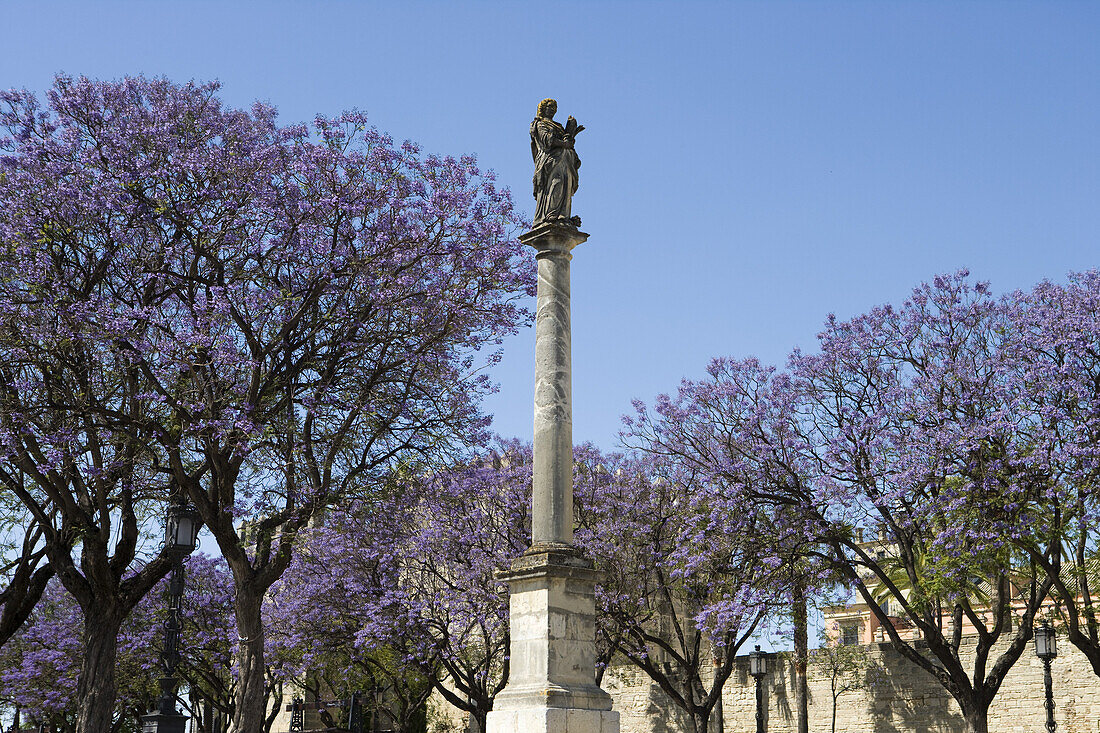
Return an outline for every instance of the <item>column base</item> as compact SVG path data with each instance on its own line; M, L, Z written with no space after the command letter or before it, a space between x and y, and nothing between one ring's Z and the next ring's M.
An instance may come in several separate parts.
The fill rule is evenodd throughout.
M494 710L489 713L487 719L487 733L620 733L619 712L607 710L583 710L545 707L520 710Z
M149 714L141 716L142 733L185 733L189 717L178 713L154 712Z
M595 683L595 586L600 574L573 546L555 543L539 543L515 560L510 570L498 575L510 585L510 675L508 685L496 697L487 722L487 733L619 733L619 714L612 710L612 697Z

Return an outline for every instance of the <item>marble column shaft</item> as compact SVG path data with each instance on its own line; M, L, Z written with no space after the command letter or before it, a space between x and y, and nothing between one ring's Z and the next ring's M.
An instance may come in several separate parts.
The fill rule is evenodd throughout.
M541 236L524 241L536 249L538 270L535 359L533 502L532 542L534 546L571 545L573 531L571 337L570 272L571 250L587 239L587 235L570 227L549 227L545 225L531 233L541 232Z

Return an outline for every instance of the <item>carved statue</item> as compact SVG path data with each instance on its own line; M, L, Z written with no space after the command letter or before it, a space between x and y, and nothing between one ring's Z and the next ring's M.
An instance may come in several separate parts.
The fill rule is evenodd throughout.
M571 215L571 200L579 185L578 170L581 162L574 149L574 138L583 128L570 116L565 127L553 120L557 110L557 101L548 98L539 103L536 117L530 126L531 148L535 166L533 181L533 192L537 203L534 218L534 226L549 222L563 223L580 226L580 217Z

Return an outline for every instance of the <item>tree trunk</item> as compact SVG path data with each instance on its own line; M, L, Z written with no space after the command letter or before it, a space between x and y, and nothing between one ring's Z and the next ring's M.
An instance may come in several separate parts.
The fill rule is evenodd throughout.
M987 706L982 706L980 709L976 708L964 711L965 733L988 733L987 715L988 711Z
M264 725L264 733L271 733L276 720L279 715L283 700L283 693L282 682L276 684L272 690L271 708L267 715Z
M121 621L108 614L91 615L85 612L84 655L77 687L77 710L76 733L102 733L111 729L116 693L116 664L118 637Z
M235 602L235 613L239 636L237 657L239 668L233 725L233 733L259 733L264 730L266 719L265 671L264 660L264 631L261 614L262 595L245 588L238 587Z
M471 712L468 727L469 733L485 733L487 720L487 711L476 706Z
M794 665L797 733L808 733L808 692L807 673L808 651L808 609L805 589L801 584L796 582L793 592L793 607Z
M0 645L6 643L23 625L41 598L48 583L55 574L53 568L48 564L30 573L29 564L21 561L7 587L0 595Z

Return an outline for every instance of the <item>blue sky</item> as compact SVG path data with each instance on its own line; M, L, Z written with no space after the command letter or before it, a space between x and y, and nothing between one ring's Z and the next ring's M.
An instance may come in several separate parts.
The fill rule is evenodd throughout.
M681 377L698 377L712 355L752 355L780 364L794 345L810 349L827 312L851 316L880 303L901 301L920 280L965 266L1000 292L1097 266L1100 186L1100 4L1065 2L504 2L6 2L0 10L7 32L0 61L0 86L44 90L58 71L108 79L135 73L222 82L224 99L240 106L259 98L277 105L285 123L358 106L394 138L416 140L433 153L474 153L511 187L520 206L533 211L527 129L539 99L550 96L588 128L578 139L582 185L573 202L591 239L573 253L574 437L611 448L631 400L675 389ZM509 340L495 376L502 389L488 404L501 434L530 439L533 380L533 332Z

